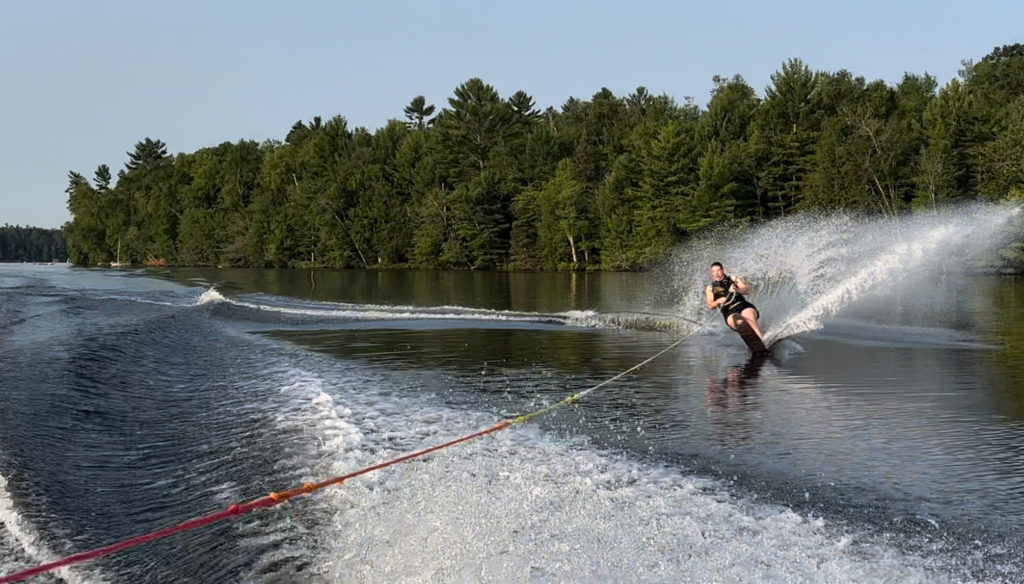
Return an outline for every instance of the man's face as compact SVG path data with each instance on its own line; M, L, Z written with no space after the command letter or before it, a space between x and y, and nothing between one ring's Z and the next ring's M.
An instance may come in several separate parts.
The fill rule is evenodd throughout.
M718 266L713 266L711 269L711 275L714 281L721 281L724 276L724 271L722 267Z

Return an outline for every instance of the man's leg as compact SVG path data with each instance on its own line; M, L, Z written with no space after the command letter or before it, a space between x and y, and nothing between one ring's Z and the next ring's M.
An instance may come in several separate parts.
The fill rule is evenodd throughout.
M763 336L759 327L759 324L757 320L757 311L753 308L746 308L741 313L744 318L752 329L763 342Z
M729 314L726 320L727 325L734 331L738 331L738 328L736 324L735 319L737 315L735 314Z

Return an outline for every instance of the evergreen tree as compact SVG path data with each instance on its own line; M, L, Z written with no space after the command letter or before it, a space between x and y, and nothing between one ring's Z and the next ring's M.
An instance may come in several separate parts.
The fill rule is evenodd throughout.
M781 70L771 76L772 83L766 90L765 100L755 119L751 140L754 152L758 159L757 180L767 216L783 215L799 204L803 197L803 183L810 169L814 144L820 131L820 121L816 107L822 77L797 58L784 63Z
M74 220L63 227L68 244L69 258L73 263L83 265L97 265L109 263L111 255L107 245L106 219L101 199L96 189L89 185L85 178L79 173L72 171L68 173L68 186L65 191L68 195L68 208Z
M417 95L404 109L404 113L409 122L410 127L419 130L424 130L427 126L432 125L434 120L429 117L435 112L435 105L427 105L424 95Z

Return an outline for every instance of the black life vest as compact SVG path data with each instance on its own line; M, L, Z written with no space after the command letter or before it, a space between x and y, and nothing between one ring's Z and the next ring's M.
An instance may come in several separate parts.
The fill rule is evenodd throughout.
M743 295L729 290L734 284L733 280L726 274L721 281L712 281L711 286L713 294L713 299L726 298L726 302L720 307L721 313L726 314L729 312L730 308L746 301Z

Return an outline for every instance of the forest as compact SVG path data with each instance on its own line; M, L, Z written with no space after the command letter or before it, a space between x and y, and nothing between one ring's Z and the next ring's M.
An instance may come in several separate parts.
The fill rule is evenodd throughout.
M35 227L12 226L5 223L0 229L0 261L9 262L48 262L57 261L62 262L68 260L68 251L63 232L58 229L47 229Z
M588 99L570 97L558 108L540 109L525 90L504 97L477 77L459 85L441 108L416 95L398 116L374 131L350 127L344 116L297 121L281 140L227 142L190 153L170 154L164 142L148 137L138 142L120 171L100 163L90 180L76 170L69 173L67 191L72 220L63 226L71 261L81 265L107 265L120 250L121 262L154 265L360 268L392 267L537 270L639 270L653 265L674 246L710 227L760 222L810 209L840 209L887 216L922 212L963 201L1010 201L1024 198L1024 44L999 47L978 61L964 61L958 76L941 87L931 75L906 73L897 84L867 80L847 71L818 71L798 59L787 60L771 77L762 97L741 76L716 77L705 108L639 87L624 97L602 88Z

